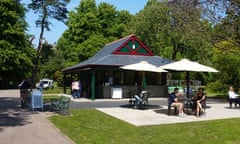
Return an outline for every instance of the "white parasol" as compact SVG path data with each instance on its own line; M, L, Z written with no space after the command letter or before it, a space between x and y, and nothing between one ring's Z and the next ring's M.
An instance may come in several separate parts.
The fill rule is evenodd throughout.
M187 82L187 97L189 94L189 72L217 72L219 71L211 67L204 65L201 64L197 62L191 61L187 59L186 60L185 58L175 62L168 64L158 67L161 69L176 71L182 71L187 72L186 80Z
M142 62L132 64L126 65L119 67L122 69L128 70L141 71L157 72L167 72L167 71L157 67L154 65L150 64L146 61L140 61Z
M217 70L211 67L200 64L197 62L191 61L187 59L183 59L179 61L178 61L168 64L161 66L159 68L168 70L179 71L186 71L203 72L218 72Z
M144 72L142 74L142 85L145 89L147 84L146 82L145 73L146 72L167 72L167 71L157 67L154 65L150 64L146 61L140 61L142 62L132 64L126 65L119 67L122 69L129 70L140 71Z

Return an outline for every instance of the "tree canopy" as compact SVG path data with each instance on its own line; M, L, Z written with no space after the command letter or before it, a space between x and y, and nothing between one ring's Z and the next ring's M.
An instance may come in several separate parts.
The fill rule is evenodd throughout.
M13 0L0 0L0 17L1 21L0 28L0 66L1 64L0 71L0 88L6 88L17 87L18 83L20 83L23 78L29 78L31 70L33 53L34 50L30 47L30 45L28 41L28 37L25 32L27 24L24 18L25 14L25 10L23 6L17 1Z
M37 79L39 70L38 71L39 61L40 57L43 46L43 43L44 37L43 37L45 29L49 31L50 29L51 19L55 19L64 23L67 18L67 15L68 11L66 7L68 3L71 0L30 0L32 1L28 4L28 8L33 11L34 11L35 14L38 14L38 18L35 23L37 27L40 27L40 31L37 49L36 56L36 57L33 62L34 66L33 66L31 82L32 82L32 87L35 87L36 79Z
M125 32L127 28L126 24L131 20L131 16L128 11L117 11L115 7L107 3L103 2L98 5L97 6L95 0L81 0L79 6L74 10L69 13L69 18L67 22L68 29L64 33L57 43L57 49L62 51L64 56L67 60L66 66L72 65L84 60L94 55L98 51L107 43L119 38L123 37Z
M218 90L225 89L229 84L239 88L240 79L239 81L240 62L239 58L240 52L240 5L239 0L157 0L149 0L144 8L136 14L132 16L127 10L118 11L115 6L104 2L97 4L95 0L81 0L78 6L67 14L66 4L71 0L31 0L27 8L39 16L35 25L40 28L40 37L38 43L37 50L30 47L29 37L26 33L27 24L25 20L25 11L24 7L19 1L7 0L0 1L0 16L1 20L0 29L0 63L1 67L0 72L0 87L7 87L16 86L23 78L29 78L31 72L31 68L34 67L33 72L40 72L39 76L33 75L34 78L45 77L61 79L61 69L68 66L75 64L87 59L92 56L106 44L110 42L130 34L135 33L145 43L146 43L155 54L170 59L177 60L184 57L205 64L213 66L221 72L217 74L196 74L195 78L207 81L215 81L210 87ZM44 35L44 30L51 30L51 19L55 19L65 23L68 27L57 43L56 48L51 44L43 43ZM41 71L37 68L39 64Z

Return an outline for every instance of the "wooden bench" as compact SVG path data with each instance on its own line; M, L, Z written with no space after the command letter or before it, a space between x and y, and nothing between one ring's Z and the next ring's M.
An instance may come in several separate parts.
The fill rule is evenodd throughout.
M52 99L51 102L51 110L54 111L55 111L60 114L64 115L68 115L70 114L69 111L69 107L71 99L69 97L63 96L61 96L57 99Z

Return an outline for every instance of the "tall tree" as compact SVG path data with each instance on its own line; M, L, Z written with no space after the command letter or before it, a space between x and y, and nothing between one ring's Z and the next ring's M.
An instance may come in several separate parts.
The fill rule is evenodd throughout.
M123 33L127 30L126 23L131 20L131 15L126 11L117 11L114 6L106 3L105 2L101 3L97 6L95 0L82 0L76 10L69 13L69 18L67 23L68 29L64 33L60 39L57 44L57 49L62 51L66 60L66 67L80 62L92 56L101 48L107 43L119 38L123 36Z
M228 41L235 45L236 47L240 47L240 1L238 0L227 0L225 4L225 8L226 12L225 13L226 16L216 25L216 43L220 42L224 40ZM240 52L240 49L235 49L239 52Z
M13 0L0 0L0 17L1 21L0 28L0 66L1 64L0 71L0 88L9 88L14 87L16 88L18 83L23 79L29 76L32 63L31 61L33 56L33 50L30 46L27 36L25 34L27 24L24 18L25 14L25 10L23 6L19 1Z
M177 59L180 57L191 57L192 60L202 60L209 55L208 49L211 48L207 41L210 41L208 32L210 31L211 25L205 20L201 16L201 8L194 1L176 0L170 1L166 1L150 0L147 4L144 9L137 14L134 19L135 20L130 23L129 27L131 27L132 32L140 36L150 47L156 54L173 59ZM192 55L193 51L198 54ZM196 56L201 55L198 57Z
M52 49L52 54L50 55L48 55L48 61L47 61L43 64L40 65L41 69L41 72L38 74L43 77L51 78L59 84L61 84L63 83L62 79L63 81L63 74L62 76L61 71L64 67L64 62L65 60L62 53L60 53L62 52L57 50L53 48Z
M66 6L70 0L31 0L31 2L32 3L28 4L28 8L34 11L35 14L39 14L37 15L39 16L35 23L38 28L39 26L41 30L40 31L37 49L36 57L34 61L34 65L32 75L32 87L36 86L35 85L38 72L39 59L40 57L43 45L43 39L44 31L45 29L49 31L50 29L50 23L51 25L50 19L55 19L64 23L67 18L67 14L68 10L67 10Z

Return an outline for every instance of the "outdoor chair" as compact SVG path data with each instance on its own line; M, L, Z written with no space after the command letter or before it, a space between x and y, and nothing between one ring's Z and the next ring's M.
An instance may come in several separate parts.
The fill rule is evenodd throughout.
M236 108L238 104L240 108L240 97L238 97L236 98L232 99L234 98L228 98L229 103L229 107L232 108L232 104L236 105L235 106ZM229 96L228 95L228 97L229 97Z
M207 103L207 96L205 96L205 98L201 103L202 108L200 112L199 111L199 115L202 115L206 113ZM192 113L196 114L196 102L192 102Z
M141 104L144 105L148 104L148 99L150 95L148 91L143 91L141 96L142 102Z
M171 113L171 109L174 108L174 115L177 115L177 107L171 105L170 102L170 98L168 96L168 115L172 114Z
M134 92L130 90L129 92L128 90L128 95L130 96L129 103L130 105L134 105L135 103Z
M140 91L142 92L138 95L139 94L134 94L133 97L129 102L132 102L130 103L134 104L135 108L138 108L143 106L143 107L147 105L149 101L148 100L148 99L150 95L148 91Z
M171 109L174 108L174 115L177 115L177 107L173 106L172 107L169 103L168 106L168 115L171 115Z
M184 104L184 111L185 113L189 113L189 112L193 111L194 108L193 107L194 105L193 96L189 96L186 100Z
M205 99L201 102L202 108L201 112L200 110L200 115L204 114L206 111L207 105L206 101L207 103L207 96L205 96Z

